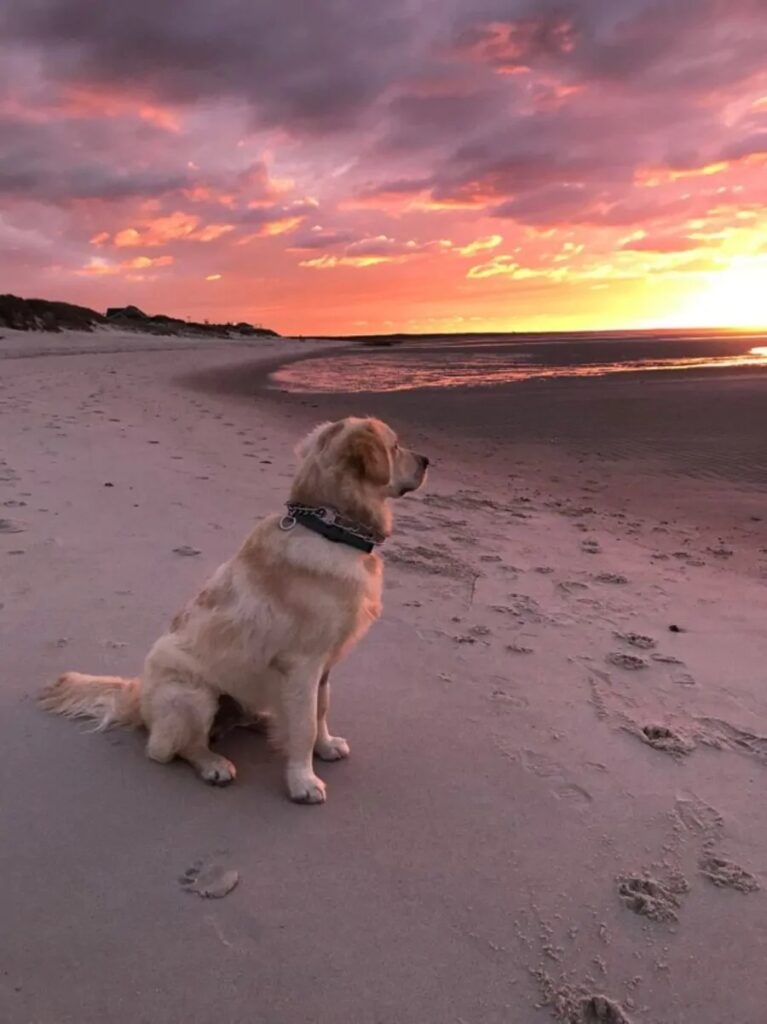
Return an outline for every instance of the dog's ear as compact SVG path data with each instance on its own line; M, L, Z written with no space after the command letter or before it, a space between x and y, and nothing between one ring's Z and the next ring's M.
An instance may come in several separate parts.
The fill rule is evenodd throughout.
M342 420L334 422L325 422L318 425L304 438L295 446L295 453L299 458L303 458L313 450L320 451L343 429L344 423Z
M351 464L361 477L379 486L385 486L390 482L391 474L391 467L388 453L385 443L373 425L365 425L354 431L349 440L349 455Z

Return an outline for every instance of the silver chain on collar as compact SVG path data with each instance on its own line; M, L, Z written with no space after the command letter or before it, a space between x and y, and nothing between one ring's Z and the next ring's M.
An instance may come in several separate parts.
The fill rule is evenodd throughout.
M279 528L284 531L291 531L297 524L296 513L308 515L318 519L325 523L336 527L368 543L377 544L381 543L383 538L355 522L344 517L336 510L330 507L310 506L288 503L287 507L288 513L280 519Z

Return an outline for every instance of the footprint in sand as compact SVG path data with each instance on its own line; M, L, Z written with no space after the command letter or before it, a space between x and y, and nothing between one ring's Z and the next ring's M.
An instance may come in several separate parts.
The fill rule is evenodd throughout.
M25 528L20 524L12 519L0 518L0 534L12 534L24 532Z
M675 802L675 813L682 824L688 831L701 837L706 845L710 845L722 834L724 827L724 819L718 811L695 794L691 793L678 796Z
M527 707L529 703L525 697L517 694L511 693L502 687L497 686L490 693L489 698L492 702L497 703L503 706L520 709Z
M580 1017L572 1018L574 1024L632 1024L618 1004L602 995L593 995L582 1000L579 1009Z
M557 587L567 594L588 589L588 585L578 581L561 581L557 583Z
M508 594L510 604L503 606L495 606L499 609L504 609L518 621L538 624L543 623L554 623L552 619L542 611L539 603L533 598L526 594L513 592Z
M447 551L419 545L411 547L401 545L390 549L387 560L389 564L396 565L404 569L421 573L456 578L476 578L477 574L472 567L454 557Z
M592 796L585 788L569 780L566 775L564 767L544 753L525 749L520 752L518 758L519 762L525 770L549 781L550 789L555 798L583 807L592 804Z
M587 539L581 542L581 549L584 553L593 554L601 553L601 548L597 540L593 539Z
M184 891L195 894L202 898L211 899L220 899L227 895L235 888L239 881L239 873L235 870L214 862L207 864L201 860L197 860L179 879L179 884Z
M590 793L584 788L574 783L569 783L563 782L556 785L553 789L553 793L556 798L581 807L585 807L591 804L593 799Z
M722 546L718 547L708 547L706 550L715 557L720 558L729 558L733 556L734 552L733 550Z
M680 659L674 656L656 653L652 653L651 657L653 661L664 664L683 666L684 662Z
M182 556L191 557L199 555L201 551L188 545L183 545L173 549L173 553Z
M665 885L650 876L633 874L626 876L619 876L616 881L619 898L633 912L657 922L672 922L678 920L676 911L681 907L681 896L688 892L689 886L686 880L681 877L673 879Z
M676 756L685 755L691 752L695 747L694 742L683 734L664 725L646 725L641 728L640 735L644 742L656 749Z
M759 883L753 875L738 865L724 858L708 855L700 861L700 869L702 874L718 887L731 889L743 893L750 893L759 890Z
M605 657L609 663L621 668L632 671L640 670L648 667L648 664L643 658L633 655L620 652L611 652Z
M594 577L597 582L616 585L624 585L628 583L627 577L621 574L608 572L598 574Z
M488 627L481 625L476 625L469 628L467 633L453 636L454 642L465 644L474 644L478 638L485 638L491 635L492 631ZM453 617L453 621L458 622L462 620L458 617Z
M632 1024L618 1003L601 994L583 994L588 991L584 986L570 983L558 984L541 967L530 971L538 983L542 997L541 1005L549 1007L554 1017L565 1024Z
M633 647L646 650L656 647L656 641L650 637L632 632L626 632L626 633L615 631L613 635L618 639Z
M753 756L762 764L767 764L767 737L757 735L723 720L712 718L698 718L697 738L703 743L716 749L725 749Z

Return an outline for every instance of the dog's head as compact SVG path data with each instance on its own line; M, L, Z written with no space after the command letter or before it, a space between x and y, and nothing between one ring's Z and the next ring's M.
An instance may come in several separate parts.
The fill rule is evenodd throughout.
M397 435L386 423L374 418L349 417L342 420L320 424L295 448L300 462L291 500L307 504L331 505L343 513L367 522L384 523L388 534L389 514L385 510L385 499L400 497L420 487L424 481L429 462L428 458L400 445Z

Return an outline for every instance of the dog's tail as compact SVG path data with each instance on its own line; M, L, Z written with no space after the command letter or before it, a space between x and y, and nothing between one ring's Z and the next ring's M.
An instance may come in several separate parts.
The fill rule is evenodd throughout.
M141 679L109 676L93 676L71 671L60 676L57 681L42 692L39 698L39 704L43 709L72 718L86 718L94 720L96 731L102 731L114 725L137 727L143 723L140 707L140 693Z

